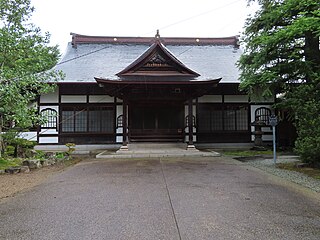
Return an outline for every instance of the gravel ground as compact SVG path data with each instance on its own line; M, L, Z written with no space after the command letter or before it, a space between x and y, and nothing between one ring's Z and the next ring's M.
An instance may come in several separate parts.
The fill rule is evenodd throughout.
M59 172L63 171L68 165L60 163L62 164L57 164L30 171L29 173L7 174L0 174L0 200L3 199L8 198L15 195L16 193L27 190L36 186L44 182L48 178ZM75 160L75 164L76 162L78 160Z
M316 192L320 192L320 180L315 179L306 175L302 173L276 168L273 162L273 159L260 159L258 160L254 160L246 162L249 165L256 167L269 173L280 177L298 184L311 189L312 190ZM279 156L277 159L277 163L299 162L299 160L297 156Z

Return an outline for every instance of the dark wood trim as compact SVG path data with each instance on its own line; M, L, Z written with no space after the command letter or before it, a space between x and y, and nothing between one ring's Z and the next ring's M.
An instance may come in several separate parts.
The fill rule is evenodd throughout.
M39 138L42 137L57 137L60 135L58 134L41 134L40 132L39 137Z
M128 131L127 133L128 125L128 118L127 114L128 114L127 100L124 99L123 102L123 146L127 146L128 142Z
M39 143L38 141L38 145L61 145L61 143L57 142L59 143Z
M193 99L189 99L188 104L188 131L189 139L188 143L189 145L193 145Z
M37 143L39 143L39 135L41 128L40 124L38 125L37 126ZM37 100L37 111L40 115L40 97L38 97Z
M59 104L59 102L55 103L39 103L39 106L58 106Z

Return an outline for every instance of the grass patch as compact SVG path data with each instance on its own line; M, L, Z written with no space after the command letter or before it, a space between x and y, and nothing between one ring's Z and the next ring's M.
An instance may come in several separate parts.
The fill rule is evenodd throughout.
M302 173L307 175L313 178L320 180L320 169L316 168L308 167L298 167L296 163L278 163L277 166L278 168L287 170L292 171L294 171Z
M246 157L251 157L259 155L271 155L274 153L270 150L265 151L247 150L232 150L228 151L223 151L222 154L228 156Z
M22 160L17 158L5 158L7 159L1 158L0 161L0 170L2 170L6 169L10 167L13 167L20 166L22 162Z

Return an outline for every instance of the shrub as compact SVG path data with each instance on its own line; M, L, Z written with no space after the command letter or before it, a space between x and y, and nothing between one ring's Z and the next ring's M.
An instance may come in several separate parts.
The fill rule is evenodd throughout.
M305 84L298 87L296 93L296 99L293 103L293 108L296 114L296 125L298 137L295 146L295 150L300 156L303 161L312 165L316 166L320 166L320 114L319 116L320 108L320 89L317 84L311 84L307 85Z
M66 153L69 155L71 155L75 150L75 146L77 146L73 143L68 143L64 144L68 147L68 149Z

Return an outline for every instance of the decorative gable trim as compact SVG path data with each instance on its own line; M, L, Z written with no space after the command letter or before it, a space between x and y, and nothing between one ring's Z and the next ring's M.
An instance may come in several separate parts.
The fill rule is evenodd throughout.
M124 69L115 75L120 77L131 76L152 76L159 77L164 76L197 77L201 75L186 66L171 53L158 39L151 45L149 49L145 52L137 59Z

